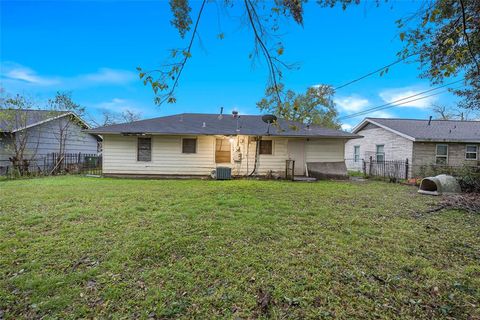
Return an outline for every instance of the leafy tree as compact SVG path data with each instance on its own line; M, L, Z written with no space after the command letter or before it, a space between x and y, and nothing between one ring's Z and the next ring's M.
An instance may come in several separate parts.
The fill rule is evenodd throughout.
M280 91L283 96L283 103L279 103L276 92L271 88L267 88L266 97L257 103L258 108L262 111L274 114L282 118L307 124L314 124L332 128L339 129L341 125L337 119L338 115L333 99L334 90L329 86L325 85L320 85L308 88L304 94L297 94L292 90Z
M404 49L399 53L400 61L413 57L419 62L422 70L421 76L430 80L432 84L438 84L451 77L464 76L466 87L453 91L463 98L462 105L468 108L480 108L480 72L479 68L480 42L480 0L424 0L419 10L412 15L396 22L401 30L400 38L405 44ZM231 0L219 0L214 3L223 5L227 10L235 5L242 7L253 37L253 49L249 56L253 60L261 56L265 60L269 71L269 80L267 84L266 95L271 97L273 93L278 103L283 103L283 98L281 93L283 76L282 71L294 67L281 60L285 48L281 40L281 28L286 20L292 20L299 25L303 25L304 5L308 0L276 0L272 1L252 0L235 1ZM152 70L138 68L139 74L145 85L150 85L156 95L155 102L159 104L176 102L175 91L186 63L192 56L192 45L198 34L198 28L205 6L211 2L203 0L197 13L193 16L189 0L170 0L170 5L173 16L171 23L178 31L181 38L189 37L186 47L171 50L172 62ZM316 0L319 7L332 7L339 5L344 9L352 5L359 5L361 0ZM389 0L376 0L378 6ZM388 68L377 72L384 75ZM221 39L225 36L221 33L217 36Z
M421 77L430 79L433 85L443 83L446 79L460 76L465 78L466 87L454 89L455 93L463 98L461 106L472 109L480 109L480 0L436 0L434 1L426 1L420 10L410 17L397 21L398 27L405 30L400 35L401 40L405 42L404 50L399 53L402 57L414 55L422 70ZM411 23L414 27L409 27Z

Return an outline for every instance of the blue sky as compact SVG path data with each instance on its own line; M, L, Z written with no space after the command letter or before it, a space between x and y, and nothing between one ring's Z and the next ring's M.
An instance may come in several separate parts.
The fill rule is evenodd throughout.
M262 62L253 65L248 56L253 47L253 34L245 24L240 1L231 9L217 11L215 3L207 4L199 29L201 42L195 41L192 58L185 69L176 95L177 104L157 106L153 102L153 92L138 79L135 67L153 68L167 61L169 49L185 46L185 42L170 24L171 17L167 1L104 1L1 1L1 21L0 82L5 94L23 93L33 97L41 104L58 90L72 91L75 100L85 106L91 116L98 117L104 109L116 112L129 109L140 112L144 118L184 112L202 112L217 113L222 105L228 113L234 108L244 114L257 114L256 102L262 98L267 78L267 69ZM283 26L285 51L284 60L299 63L300 69L286 72L284 81L287 87L301 92L315 84L340 85L396 60L396 53L402 46L395 20L414 12L418 2L410 0L388 2L377 8L374 2L366 2L343 11L339 8L320 8L313 0L306 6L303 27L290 23ZM395 66L383 77L373 76L339 90L334 97L341 115L345 115L410 95L430 88L428 81L419 79L417 65L401 63ZM432 98L370 114L368 116L426 118L432 114L430 107L435 102L452 105L456 98L447 93ZM345 130L361 121L362 117L345 120ZM197 13L200 3L192 1L192 12ZM221 41L216 35L222 31L226 37Z

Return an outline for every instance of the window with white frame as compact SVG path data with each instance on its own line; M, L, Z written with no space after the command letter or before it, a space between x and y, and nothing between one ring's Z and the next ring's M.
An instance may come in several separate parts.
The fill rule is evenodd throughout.
M360 159L360 146L354 146L354 162L358 162Z
M478 146L476 145L466 145L465 158L467 160L477 160L478 156Z
M376 145L376 161L379 162L384 162L385 160L385 158L384 145Z
M437 144L436 147L436 164L441 165L447 165L448 163L448 145L444 144Z

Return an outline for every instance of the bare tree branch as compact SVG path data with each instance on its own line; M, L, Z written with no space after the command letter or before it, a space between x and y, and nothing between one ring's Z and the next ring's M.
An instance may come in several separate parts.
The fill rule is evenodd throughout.
M271 55L257 29L256 24L258 24L261 26L258 15L256 13L254 6L250 0L244 0L245 6L248 14L249 20L253 30L255 38L255 43L260 45L263 54L267 62L269 69L270 76L272 80L273 86L278 100L281 104L282 99L280 95L279 87L277 79L277 75L278 69ZM264 34L264 33L260 27L260 31Z
M184 68L188 60L191 56L191 51L194 40L197 35L199 23L207 0L203 0L198 14L195 23L187 48L183 52L183 58L181 62L170 64L176 71L175 73L174 71L172 76L172 71L167 72L160 70L151 70L146 72L145 74L150 74L154 72L160 73L168 76L174 77L174 81L168 93L164 94L162 98L156 103L160 105L167 101L170 102L174 102L173 96L179 80L182 74ZM154 82L151 79L149 82L153 85Z

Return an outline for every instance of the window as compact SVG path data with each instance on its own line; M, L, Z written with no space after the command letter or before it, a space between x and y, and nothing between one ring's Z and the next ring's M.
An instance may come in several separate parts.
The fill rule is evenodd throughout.
M231 161L231 142L227 139L216 139L215 158L215 162L218 163L230 163Z
M138 138L137 143L137 161L151 161L151 138Z
M465 158L467 160L477 160L478 148L478 146L476 145L466 145L466 149Z
M376 161L379 162L384 162L385 160L384 145L376 145Z
M196 151L197 139L195 138L186 138L182 139L182 153L192 154L197 152Z
M273 144L272 140L260 140L259 150L259 154L262 155L272 155L273 153L273 147L272 149Z
M358 162L360 159L360 146L354 146L354 162Z
M436 164L441 165L446 165L448 162L448 145L442 144L437 144L436 147Z

